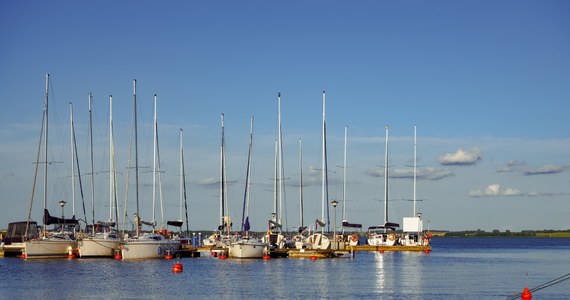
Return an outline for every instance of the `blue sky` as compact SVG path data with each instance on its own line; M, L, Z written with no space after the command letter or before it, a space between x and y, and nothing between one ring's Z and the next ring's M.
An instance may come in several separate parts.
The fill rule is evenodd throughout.
M105 1L87 2L3 1L0 5L0 133L1 197L0 226L26 218L30 200L44 97L45 73L51 74L50 109L50 143L53 163L50 167L49 210L59 212L58 200L71 202L69 138L69 102L73 102L81 168L88 210L91 202L89 166L87 94L93 93L94 143L97 220L108 218L108 98L113 94L120 201L125 199L130 124L132 117L132 81L137 78L140 165L152 167L152 98L158 94L158 117L166 219L178 219L179 193L178 128L184 129L190 229L214 229L218 224L220 113L224 112L230 196L234 225L239 223L244 186L250 117L255 116L251 224L253 230L264 230L272 209L273 148L277 132L277 93L281 91L285 174L287 178L286 216L288 228L298 227L298 139L303 140L305 223L320 217L321 93L327 91L329 200L341 199L344 127L348 125L347 212L349 221L369 226L383 223L384 124L390 125L390 219L401 223L401 218L412 214L412 190L413 126L418 127L418 209L433 229L479 229L491 230L570 229L570 123L568 119L570 88L570 4L566 1L359 1L355 3L336 1L217 1L213 2L187 1ZM151 177L147 167L141 172L141 202L143 218L150 219ZM41 221L41 193L37 190L32 217ZM127 209L130 217L134 211L133 186L131 181ZM83 216L76 202L76 215Z

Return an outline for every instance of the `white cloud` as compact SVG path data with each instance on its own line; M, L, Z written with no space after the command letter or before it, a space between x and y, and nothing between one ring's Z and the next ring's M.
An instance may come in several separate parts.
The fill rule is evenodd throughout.
M563 172L567 167L567 166L546 165L545 166L535 169L529 169L525 171L524 170L524 175L538 175L555 174Z
M474 190L469 192L469 196L474 197L489 197L512 196L522 196L523 194L520 190L513 188L500 189L502 187L498 184L492 184L487 187L488 188Z
M454 153L445 154L439 157L439 163L443 165L472 165L478 162L481 158L481 149L475 148L466 151L461 148Z
M522 167L526 166L526 162L517 160L513 160L508 162L507 161L506 165L498 169L497 172L502 173L512 172L516 171L520 171Z

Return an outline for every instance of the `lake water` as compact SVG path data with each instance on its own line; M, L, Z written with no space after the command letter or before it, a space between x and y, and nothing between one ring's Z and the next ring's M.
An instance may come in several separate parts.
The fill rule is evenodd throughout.
M180 258L184 269L182 273L173 273L172 268L176 260L121 261L110 259L34 259L0 258L0 299L7 299L125 299L164 299L169 298L194 299L312 299L505 299L514 293L520 293L525 286L533 288L570 272L570 239L526 238L434 238L432 253L392 252L357 252L354 258L322 259L317 260L301 259L273 258L269 260L222 260L205 255L199 258ZM570 299L570 279L556 285L534 292L533 299Z

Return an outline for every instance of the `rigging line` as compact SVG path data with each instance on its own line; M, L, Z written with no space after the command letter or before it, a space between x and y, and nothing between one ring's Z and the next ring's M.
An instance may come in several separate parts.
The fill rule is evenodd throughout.
M529 290L532 292L534 292L545 288L562 282L567 280L570 279L570 273L568 273L564 275L535 287ZM513 300L519 298L521 295L521 293L517 293L507 297L507 300Z

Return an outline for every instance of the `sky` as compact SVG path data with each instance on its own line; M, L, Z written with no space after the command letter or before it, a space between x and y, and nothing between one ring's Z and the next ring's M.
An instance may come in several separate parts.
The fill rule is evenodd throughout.
M254 117L252 172L249 213L252 230L265 230L273 208L274 146L277 135L277 93L281 93L284 174L286 190L283 217L286 229L293 230L300 225L299 178L303 174L304 221L306 225L321 217L322 93L326 91L328 201L341 201L340 207L328 209L340 225L343 213L349 222L370 226L384 223L384 179L386 124L388 128L388 212L390 221L402 223L402 218L413 216L414 125L417 129L416 205L428 230L512 230L570 229L570 100L570 3L566 1L440 1L84 1L1 1L0 6L0 182L0 228L6 228L9 222L26 220L30 206L33 220L41 221L43 205L43 162L41 158L35 191L33 185L44 103L46 74L50 74L49 107L49 150L47 207L54 216L62 212L57 203L65 199L64 215L85 218L94 208L97 221L109 219L109 96L113 98L113 121L119 207L121 217L126 207L129 225L136 208L132 146L133 80L137 79L137 107L140 175L139 194L140 215L146 220L152 219L153 98L156 93L160 167L163 213L157 204L154 216L158 223L180 218L180 128L184 131L183 142L189 224L190 230L213 230L219 226L221 113L224 119L228 198L235 230L241 221L245 184L250 118ZM74 123L83 195L81 199L77 176L71 176L70 101L73 105ZM91 131L89 127L88 93L93 96ZM348 131L346 165L344 169L345 126ZM90 151L90 131L95 145ZM76 181L75 198L71 181Z

